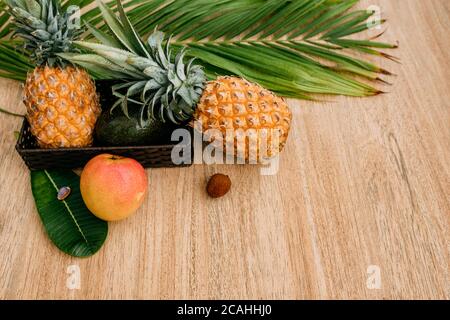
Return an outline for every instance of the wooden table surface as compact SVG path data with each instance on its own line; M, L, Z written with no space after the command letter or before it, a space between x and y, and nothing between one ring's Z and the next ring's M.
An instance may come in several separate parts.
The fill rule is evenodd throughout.
M393 53L401 58L402 65L384 60L377 61L397 74L393 86L383 87L389 94L363 99L339 97L325 103L290 101L294 115L293 128L276 176L262 176L256 166L216 166L196 165L189 168L148 170L150 193L143 207L132 217L122 222L111 224L108 238L103 248L93 258L75 259L62 253L48 240L38 216L31 193L29 172L14 149L15 140L13 132L20 127L20 119L0 114L0 299L102 298L201 299L259 299L263 298L288 299L364 299L449 298L450 130L450 0L371 0L360 3L362 9L377 3L390 22L383 40L400 42L400 48ZM214 200L207 198L204 189L207 178L216 171L228 174L233 182L233 190L225 198ZM20 86L14 82L0 79L0 102L3 107L24 113ZM67 287L68 267L74 265L80 268L80 288L74 291ZM379 274L382 283L371 282ZM367 281L380 287L367 286Z

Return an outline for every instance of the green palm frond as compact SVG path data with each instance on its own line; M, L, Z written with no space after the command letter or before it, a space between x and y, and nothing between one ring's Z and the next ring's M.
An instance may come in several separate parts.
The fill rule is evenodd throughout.
M127 0L124 6L130 21L141 35L149 35L156 27L168 34L172 34L171 44L177 50L185 46L189 48L187 55L198 58L209 78L214 78L218 75L235 74L256 82L283 96L308 99L315 94L330 94L354 96L368 96L380 93L376 86L376 82L381 80L382 76L391 74L379 66L369 61L369 56L381 56L392 60L396 59L380 50L393 49L397 46L366 39L355 40L354 36L367 30L370 26L367 22L374 13L354 8L359 0L166 0ZM11 65L2 60L0 64L0 76L23 80L28 67L26 55L14 50L10 40L3 40L0 44L0 57L7 56L13 53L24 63L19 66ZM62 6L77 5L83 8L83 20L103 30L107 31L97 6L93 5L94 0L62 0ZM4 7L0 6L0 33L4 38L11 30L5 15ZM114 0L105 1L115 11L117 6ZM379 24L386 22L382 19Z
M8 40L0 40L0 77L12 79L20 81L24 81L26 78L27 72L33 67L29 60L27 55L22 53L16 49L19 43L14 41Z

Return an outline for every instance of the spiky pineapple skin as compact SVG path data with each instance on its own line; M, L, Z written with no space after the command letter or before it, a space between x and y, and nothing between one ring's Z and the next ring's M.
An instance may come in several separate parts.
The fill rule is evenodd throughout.
M193 125L201 126L201 131L205 133L212 130L220 131L221 136L210 137L219 144L228 155L231 151L235 156L242 157L247 161L251 159L259 161L261 156L268 158L274 157L282 151L288 138L292 119L292 114L286 102L281 98L258 85L241 78L233 77L220 77L215 80L208 82L193 117L197 123ZM277 139L273 139L271 134L264 136L264 129L277 133ZM245 134L245 144L238 144L237 136ZM234 136L227 136L227 132L233 132ZM262 142L266 138L266 143Z
M35 68L28 76L24 88L24 103L27 109L27 116L32 132L41 148L55 148L86 147L93 144L93 132L96 121L101 112L99 101L94 82L85 70L71 66L63 67L65 68L44 66Z

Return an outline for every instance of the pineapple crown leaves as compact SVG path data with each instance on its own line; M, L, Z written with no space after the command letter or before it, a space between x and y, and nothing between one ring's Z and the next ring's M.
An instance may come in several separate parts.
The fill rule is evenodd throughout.
M191 119L203 91L206 78L201 66L194 64L192 58L186 65L184 58L186 53L184 49L179 50L173 59L172 49L170 45L170 39L165 42L165 34L155 29L145 43L140 37L126 15L120 1L117 1L119 17L114 14L111 9L99 0L98 5L111 32L112 36L97 29L88 24L87 26L100 43L81 41L74 42L84 49L93 52L93 54L62 54L58 55L76 64L80 65L102 77L121 81L112 87L113 95L118 98L111 111L120 105L124 114L128 116L129 103L140 106L141 122L148 118L157 119L164 122L168 119L172 122L177 124L186 122Z
M14 35L24 40L24 48L34 65L64 66L68 63L56 54L58 53L74 51L73 41L79 38L83 32L76 18L76 14L80 9L75 6L69 6L66 11L62 13L61 7L57 0L5 0L9 8L9 12L14 19L13 22L15 26Z

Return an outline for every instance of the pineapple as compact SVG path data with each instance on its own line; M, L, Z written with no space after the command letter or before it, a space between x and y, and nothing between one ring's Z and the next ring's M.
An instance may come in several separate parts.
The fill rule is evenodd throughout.
M232 151L238 158L261 160L262 157L272 157L278 154L286 143L291 123L291 113L285 101L258 85L237 77L220 77L210 82L206 82L206 76L201 66L194 64L192 60L185 64L184 59L185 51L181 48L173 61L171 59L171 48L169 40L163 48L164 36L163 32L155 31L145 42L140 38L127 18L120 1L118 0L119 20L106 5L98 1L105 21L115 21L108 25L113 32L111 36L89 26L92 33L103 43L75 42L80 46L92 52L91 54L61 54L64 58L94 71L102 77L122 81L112 87L113 93L118 99L112 109L120 105L126 115L130 103L141 106L141 121L145 116L164 121L168 120L177 124L189 123L207 135L229 155Z
M218 79L208 82L205 89L195 110L194 117L195 121L199 121L201 132L207 132L215 129L222 134L210 138L218 141L215 142L221 144L226 153L236 155L247 160L256 160L266 157L270 158L278 154L283 148L287 140L292 116L288 106L284 100L258 85L237 77L219 77ZM241 134L243 143L238 142ZM232 133L228 139L227 130Z
M72 22L72 14L76 8L70 6L65 13L61 13L61 9L58 0L6 0L16 24L15 34L24 39L26 51L30 53L30 59L37 67L28 75L24 89L24 103L27 109L27 117L32 133L36 138L40 147L47 148L82 147L91 145L93 141L93 131L97 119L101 111L94 83L86 71L69 63L56 54L66 52L74 52L73 43L81 34L82 30Z

